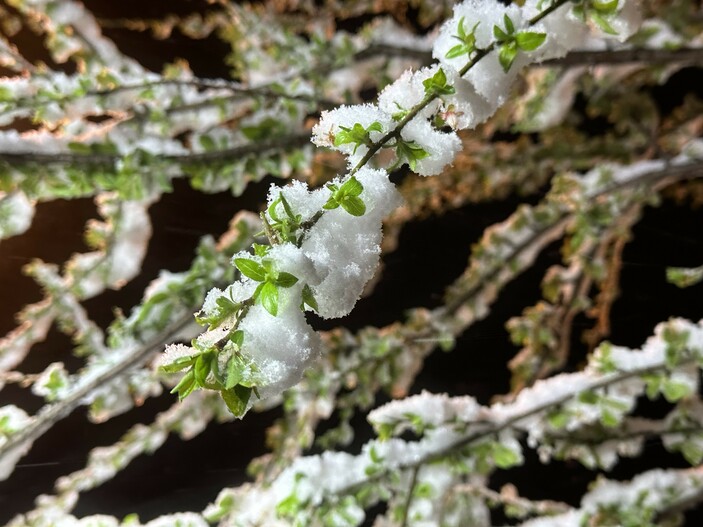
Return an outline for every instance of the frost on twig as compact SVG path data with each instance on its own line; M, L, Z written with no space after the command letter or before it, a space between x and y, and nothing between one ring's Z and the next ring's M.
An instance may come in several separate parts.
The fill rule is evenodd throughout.
M431 475L440 465L451 464L458 480L522 464L522 445L516 439L526 433L528 447L538 449L546 461L557 452L550 444L550 435L564 430L573 433L600 423L605 429L617 427L633 408L637 397L646 391L653 398L661 391L673 402L689 398L696 392L698 384L697 366L703 356L703 323L694 324L683 320L673 320L658 326L654 337L650 338L641 350L632 350L607 344L598 349L583 372L559 375L520 392L514 402L482 407L469 397L450 397L425 393L387 404L370 413L369 418L380 437L366 444L358 456L336 451L297 459L268 485L251 484L223 491L215 504L204 512L209 519L226 519L222 525L249 525L284 518L288 521L313 522L322 517L339 514L363 518L363 510L380 502L393 501L406 492L408 480L418 469L423 476L431 504L414 510L413 519L436 523L444 511L437 504L445 499L448 470ZM479 500L473 507L461 509L453 524L462 525L477 515L486 504ZM420 436L416 442L397 438L408 429ZM655 510L663 510L663 502L655 505ZM619 441L612 441L609 448L618 447ZM677 432L675 421L669 431Z

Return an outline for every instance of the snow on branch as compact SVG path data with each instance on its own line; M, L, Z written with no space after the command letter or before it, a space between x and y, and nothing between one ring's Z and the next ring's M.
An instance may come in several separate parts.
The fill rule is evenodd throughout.
M371 412L369 418L380 438L367 443L358 456L336 451L297 459L267 486L253 484L223 491L215 504L205 511L205 516L214 519L227 518L226 525L248 525L280 521L314 522L323 515L340 514L359 518L349 522L356 526L364 516L363 510L405 492L403 483L419 469L428 471L421 480L430 487L428 495L441 500L451 479L447 471L432 475L439 465L452 464L456 475L485 474L522 463L522 446L516 439L525 433L530 448L541 448L550 433L563 430L573 432L596 423L609 427L616 427L633 408L637 397L647 390L653 398L661 391L674 402L692 396L698 389L698 368L703 358L703 321L695 324L679 318L657 326L656 332L639 351L606 344L600 346L583 372L558 375L521 391L513 402L481 407L470 397L450 397L425 393L389 403ZM440 503L424 497L417 501L428 501L427 505L411 504L414 521L436 522L443 513ZM408 430L420 436L416 442L395 438ZM475 513L467 509L457 521L466 521ZM660 383L651 389L652 375L657 375Z

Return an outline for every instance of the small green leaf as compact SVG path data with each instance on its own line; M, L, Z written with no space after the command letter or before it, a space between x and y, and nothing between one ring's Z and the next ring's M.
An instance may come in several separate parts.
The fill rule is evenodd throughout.
M303 308L305 304L306 305L310 306L313 310L318 311L318 305L316 300L313 295L311 288L307 284L303 287L302 294Z
M337 199L341 196L359 196L363 190L362 184L353 176L352 176L340 187L336 194L338 194Z
M511 35L515 32L515 28L513 23L509 16L506 14L504 14L504 23L508 34Z
M703 265L695 268L675 267L668 267L666 270L666 278L668 282L673 284L680 288L685 288L694 285L703 281Z
M667 401L671 403L674 403L690 395L691 391L690 387L687 384L666 379L661 387L661 391Z
M278 308L278 289L276 285L267 281L263 285L260 291L259 298L263 306L271 315L276 316Z
M175 373L183 370L188 367L192 365L194 361L194 357L190 356L184 356L178 358L172 362L164 365L160 366L160 371L167 373Z
M442 95L447 95L455 93L455 90L453 86L447 84L447 80L446 75L442 68L439 68L437 72L431 77L423 81L423 87L424 85L426 95L433 95L437 94Z
M692 465L698 465L703 459L703 448L693 441L685 441L681 446L680 450L687 462L688 462Z
M334 197L335 196L331 196L325 204L324 206L323 204L323 209L328 210L332 210L337 208L341 205L340 204Z
M197 386L195 380L194 374L192 369L187 372L176 386L171 390L171 394L178 392L179 400L182 400L190 394Z
M512 449L499 443L496 443L493 449L493 461L498 468L507 469L520 463L520 455Z
M463 15L459 20L457 30L458 37L463 41L466 37L466 33L464 28L464 24L465 18Z
M282 517L293 517L297 513L300 508L300 504L294 491L291 494L276 505L276 512L277 516Z
M257 256L262 257L262 258L267 255L272 246L253 243L252 246L254 250L254 254Z
M260 264L248 258L235 258L234 263L236 267L240 270L242 274L258 282L263 282L266 278L266 273L264 267Z
M69 151L80 154L88 154L92 153L91 145L79 142L69 142L68 145Z
M564 428L568 424L569 418L568 414L564 411L560 410L557 410L547 415L547 421L551 427L558 430Z
M587 390L580 393L578 397L579 402L586 404L596 404L600 399L599 395L595 392L591 390Z
M277 277L275 281L275 285L281 287L287 288L293 286L298 280L298 278L291 274L287 272L280 272Z
M230 389L220 391L221 396L232 414L236 417L242 417L246 412L248 402L252 392L252 388L237 385Z
M367 133L373 131L381 133L383 132L383 128L380 122L376 121L372 122L367 129Z
M199 138L199 142L201 146L205 152L210 152L216 150L217 148L215 141L208 135L201 135Z
M294 221L297 219L292 210L288 202L282 192L279 195L279 199L280 199L284 207L284 209L289 219Z
M244 362L239 354L235 354L227 361L226 372L226 378L225 387L228 391L241 382L243 375L243 369L245 366Z
M270 217L276 222L280 222L281 220L276 210L279 203L281 203L281 196L279 193L279 197L271 203L267 209L267 211Z
M595 10L603 14L613 14L616 12L618 5L618 0L591 0L591 4Z
M236 330L230 334L229 337L230 341L239 349L242 347L244 339L244 332L241 330Z
M505 73L507 73L512 65L517 55L517 44L513 41L507 43L500 47L499 54L499 61Z
M207 378L210 372L211 364L211 353L206 353L200 355L197 357L193 368L194 376L196 382L198 386L203 387L205 386Z
M368 144L371 142L370 135L370 131L382 132L383 130L382 125L377 121L373 121L366 130L360 123L355 123L351 128L343 126L340 126L340 130L336 134L333 142L334 146L339 146L350 143L355 145L353 152L355 153L358 147L363 144Z
M509 38L507 34L497 25L494 25L493 30L494 37L499 41L497 42L502 42L508 40Z
M363 216L366 210L365 203L359 198L355 196L346 196L341 203L342 208L347 212L353 216Z
M414 142L408 142L400 140L396 146L396 155L400 161L406 161L411 169L411 170L415 171L417 166L417 161L425 158L429 156L429 153L420 146Z
M602 409L600 416L600 421L602 425L606 427L611 428L618 426L619 422L617 415L608 409Z
M618 35L618 31L614 29L610 23L599 13L594 11L589 14L591 18L601 30L607 34L614 35Z
M545 41L546 37L546 33L528 32L524 32L516 35L516 39L517 45L521 50L526 51L532 51L538 48Z
M445 57L448 59L459 57L463 55L471 53L471 49L464 44L458 44L453 47L446 53Z

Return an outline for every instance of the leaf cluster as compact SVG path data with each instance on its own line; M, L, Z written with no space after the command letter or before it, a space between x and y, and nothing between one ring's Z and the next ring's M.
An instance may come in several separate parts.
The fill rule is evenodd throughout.
M505 30L496 24L493 28L493 33L498 45L498 49L499 61L504 71L507 73L515 60L519 50L526 51L534 51L546 40L546 33L527 31L517 32L513 22L506 13L504 19Z

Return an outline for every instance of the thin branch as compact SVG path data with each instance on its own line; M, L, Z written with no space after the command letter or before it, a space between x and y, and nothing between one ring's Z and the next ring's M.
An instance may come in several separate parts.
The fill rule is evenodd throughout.
M45 405L28 425L20 431L10 436L6 442L0 446L0 460L8 453L24 444L31 444L53 427L54 424L66 417L75 409L85 403L85 398L100 387L110 382L128 370L145 362L152 354L162 349L173 340L173 336L177 334L192 322L192 315L189 311L187 314L176 320L163 331L145 342L138 348L133 351L122 354L120 360L106 369L101 373L81 383L65 398L55 403Z
M703 64L703 48L654 49L639 48L631 49L605 50L584 50L572 51L564 57L545 61L540 65L551 66L560 66L567 67L605 65L616 65L641 62L651 64L676 63L682 62Z
M154 155L155 160L177 163L184 165L202 163L216 163L240 158L245 155L263 153L272 150L284 150L303 146L311 141L308 134L295 134L288 136L261 142L243 144L228 149L197 153L164 155ZM122 157L118 154L100 153L90 153L86 154L70 152L48 153L24 151L26 152L0 152L0 164L4 163L11 166L19 166L39 164L62 164L76 166L98 166L113 165Z
M665 168L644 173L634 178L614 183L599 190L587 198L594 201L600 197L635 185L649 183L656 187L664 186L676 181L695 178L703 176L703 161L698 161L681 165L671 166ZM522 243L516 246L512 254L505 257L503 261L509 261L525 250L536 244L543 246L552 241L558 239L570 220L572 215L565 210L555 221L536 232L529 238ZM479 293L483 286L498 276L505 269L497 266L471 289L445 306L436 310L439 315L450 316L455 314L461 306L468 302Z
M408 490L408 492L404 506L403 514L403 518L401 523L401 527L407 527L409 518L409 510L412 503L413 495L415 487L417 483L418 475L421 466L417 466L412 470L411 481Z
M676 49L655 49L643 48L596 50L578 50L569 52L566 56L547 60L541 63L533 64L532 67L549 66L557 66L569 68L582 66L613 65L636 63L663 64L684 62L698 64L703 63L703 48L685 47ZM373 44L355 55L355 60L362 60L381 55L411 58L427 64L432 63L432 55L430 51L421 50L386 44Z

